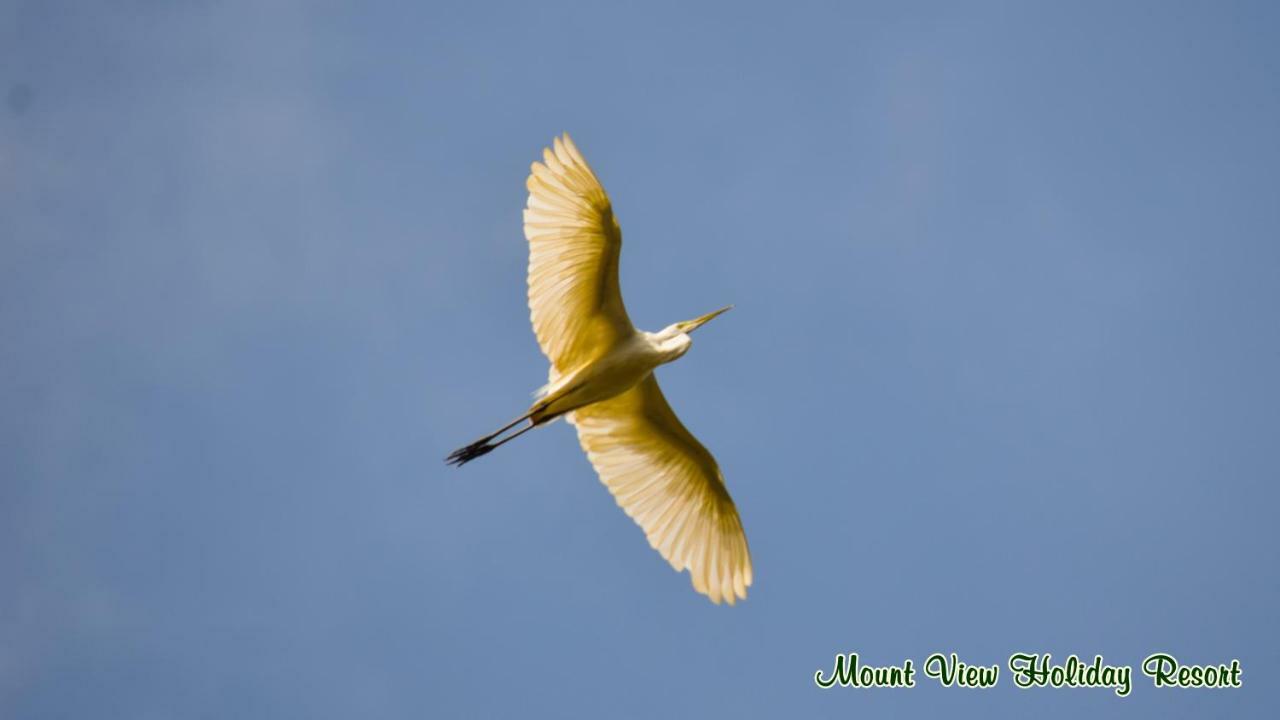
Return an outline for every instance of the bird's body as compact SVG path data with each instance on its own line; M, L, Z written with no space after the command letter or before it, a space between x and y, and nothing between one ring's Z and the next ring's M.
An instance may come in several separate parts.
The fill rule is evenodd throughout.
M539 401L531 409L535 420L542 417L554 418L590 404L609 399L635 386L660 365L677 359L690 349L691 341L687 334L669 336L637 330L630 335L623 336L598 357L559 377L537 393Z
M581 446L620 506L644 529L651 545L678 570L689 569L695 589L717 602L744 598L752 579L750 555L739 518L715 459L678 420L660 391L653 370L686 354L692 343L689 333L730 308L671 325L653 334L633 327L621 299L617 272L622 236L605 191L567 134L543 152L544 163L534 163L527 185L530 193L525 215L525 234L530 244L529 303L532 323L541 348L551 362L550 376L528 411L504 427L451 454L447 461L460 466L541 425L563 416L577 428ZM521 422L526 426L502 436Z

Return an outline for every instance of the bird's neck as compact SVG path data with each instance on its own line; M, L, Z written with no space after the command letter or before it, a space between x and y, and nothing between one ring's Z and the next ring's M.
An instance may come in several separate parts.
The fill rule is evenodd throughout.
M687 334L664 335L663 333L644 333L646 343L657 357L659 364L668 363L684 355L691 346L691 340Z

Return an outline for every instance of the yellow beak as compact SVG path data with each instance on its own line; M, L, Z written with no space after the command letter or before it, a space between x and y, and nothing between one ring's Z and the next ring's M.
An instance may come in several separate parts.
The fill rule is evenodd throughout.
M690 333L709 321L733 308L733 305L729 305L694 319L682 323L682 331L686 333Z

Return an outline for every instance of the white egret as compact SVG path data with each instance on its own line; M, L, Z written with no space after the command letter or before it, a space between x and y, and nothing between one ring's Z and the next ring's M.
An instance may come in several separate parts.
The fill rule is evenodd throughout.
M741 522L715 458L682 424L664 398L652 370L685 354L691 346L690 333L732 306L651 333L636 329L628 318L619 288L618 270L622 236L606 192L567 133L543 151L543 163L534 162L526 184L529 192L523 228L529 244L528 299L534 333L551 366L548 383L539 390L529 410L502 428L451 454L446 461L460 466L537 427L563 416L576 427L581 447L621 508L643 529L650 544L678 571L689 570L694 588L716 603L744 598L753 578L750 554Z

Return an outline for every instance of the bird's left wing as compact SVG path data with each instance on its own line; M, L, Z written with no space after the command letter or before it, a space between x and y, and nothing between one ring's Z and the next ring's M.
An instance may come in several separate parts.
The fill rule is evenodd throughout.
M625 512L642 527L651 545L678 571L689 569L694 588L717 603L746 597L746 588L752 584L752 567L748 545L737 510L725 486L720 470L712 454L684 427L666 401L653 374L619 396L575 410L567 419L576 426L581 446L600 477Z
M622 237L606 192L567 133L554 139L553 147L544 149L543 162L534 162L526 184L529 194L524 216L524 231L529 244L528 293L531 321L541 349L552 363L552 377L595 359L633 332L619 289L618 268Z

